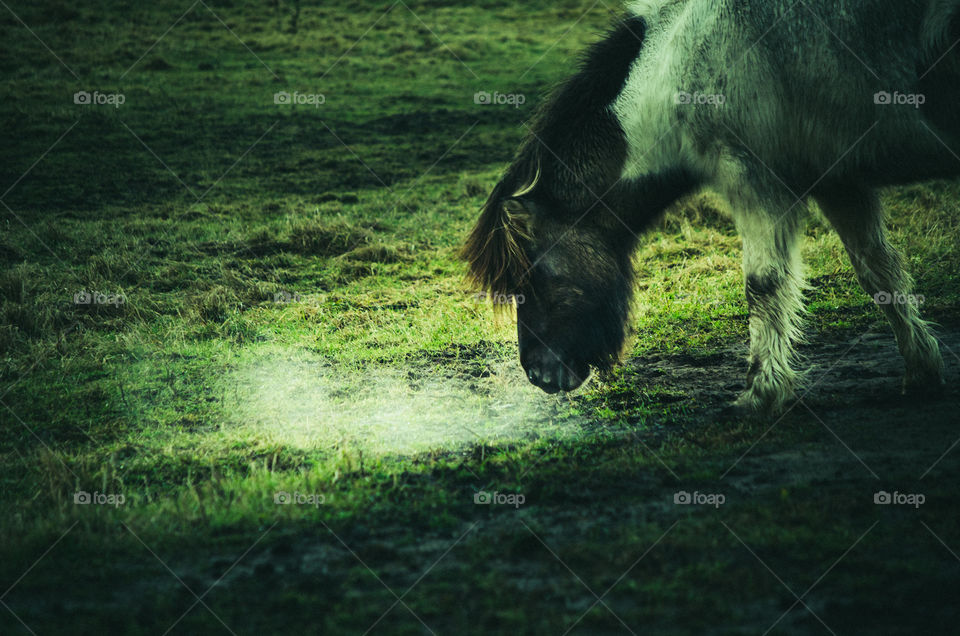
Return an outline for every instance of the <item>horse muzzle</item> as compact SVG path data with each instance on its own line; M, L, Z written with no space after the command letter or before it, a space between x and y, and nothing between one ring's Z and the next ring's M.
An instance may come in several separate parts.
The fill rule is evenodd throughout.
M585 381L589 374L589 368L587 364L570 360L564 360L545 347L539 347L521 356L521 363L530 382L544 391L551 394L561 391L571 391L577 388Z

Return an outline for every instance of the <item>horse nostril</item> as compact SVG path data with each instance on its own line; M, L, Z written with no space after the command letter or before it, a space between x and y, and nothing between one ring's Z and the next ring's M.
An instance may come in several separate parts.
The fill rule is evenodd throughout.
M556 376L556 385L559 390L566 390L565 386L566 384L567 373L563 367L557 369Z
M538 351L528 352L526 356L521 359L521 363L530 382L545 392L551 394L561 391L570 391L576 389L583 381L584 374L575 362L566 362L553 352ZM568 364L574 364L574 368L569 367Z
M583 381L580 376L572 372L568 372L565 377L565 380L563 384L563 391L571 391L575 389L581 385Z

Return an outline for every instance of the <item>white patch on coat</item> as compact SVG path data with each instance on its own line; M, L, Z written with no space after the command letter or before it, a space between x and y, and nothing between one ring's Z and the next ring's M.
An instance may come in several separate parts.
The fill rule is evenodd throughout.
M676 111L678 94L684 89L682 79L685 61L685 52L695 48L695 39L716 19L713 1L681 3L676 0L649 0L630 4L631 11L647 20L647 28L641 53L633 63L623 89L611 107L627 137L628 155L622 174L623 178L630 179L663 171L695 158L685 156L692 143L681 126L677 125Z
M659 21L660 13L665 5L676 2L676 0L634 0L627 3L627 10L631 15L644 18L648 27L652 26Z

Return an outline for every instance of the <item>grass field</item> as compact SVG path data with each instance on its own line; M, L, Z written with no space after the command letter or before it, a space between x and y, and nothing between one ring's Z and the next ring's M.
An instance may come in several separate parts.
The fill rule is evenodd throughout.
M458 249L544 94L573 69L573 56L602 32L619 7L586 1L366 2L14 2L0 6L4 95L0 113L0 633L557 633L739 634L754 633L950 633L956 626L960 557L956 410L960 317L959 182L928 183L885 191L895 244L905 252L928 318L939 322L949 380L944 398L919 404L898 397L900 362L878 308L858 287L838 240L813 208L804 241L808 275L810 393L782 419L743 421L721 409L742 385L747 327L737 237L720 200L706 192L679 203L644 241L637 258L639 287L627 364L567 396L546 396L527 383L517 362L515 329L465 286ZM923 505L876 506L876 491L924 495ZM720 505L674 505L680 491L723 495ZM478 91L520 97L503 104L477 104ZM474 503L495 491L493 505Z

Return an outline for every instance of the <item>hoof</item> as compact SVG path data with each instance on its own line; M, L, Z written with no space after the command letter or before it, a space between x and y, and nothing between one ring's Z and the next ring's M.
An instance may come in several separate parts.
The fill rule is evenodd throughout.
M723 419L734 421L740 421L758 419L759 413L751 407L745 405L740 402L742 397L738 400L725 404L719 411L718 416Z
M921 376L905 377L902 386L902 395L912 397L936 397L944 394L945 384L942 375L938 374L932 374L925 377Z
M763 393L756 390L756 385L743 393L730 406L743 414L755 417L767 417L776 415L784 411L787 402L793 394L792 392L787 394L776 392Z
M906 396L935 396L941 394L944 389L944 364L935 339L928 337L924 355L906 357L906 371L902 386L902 393Z

